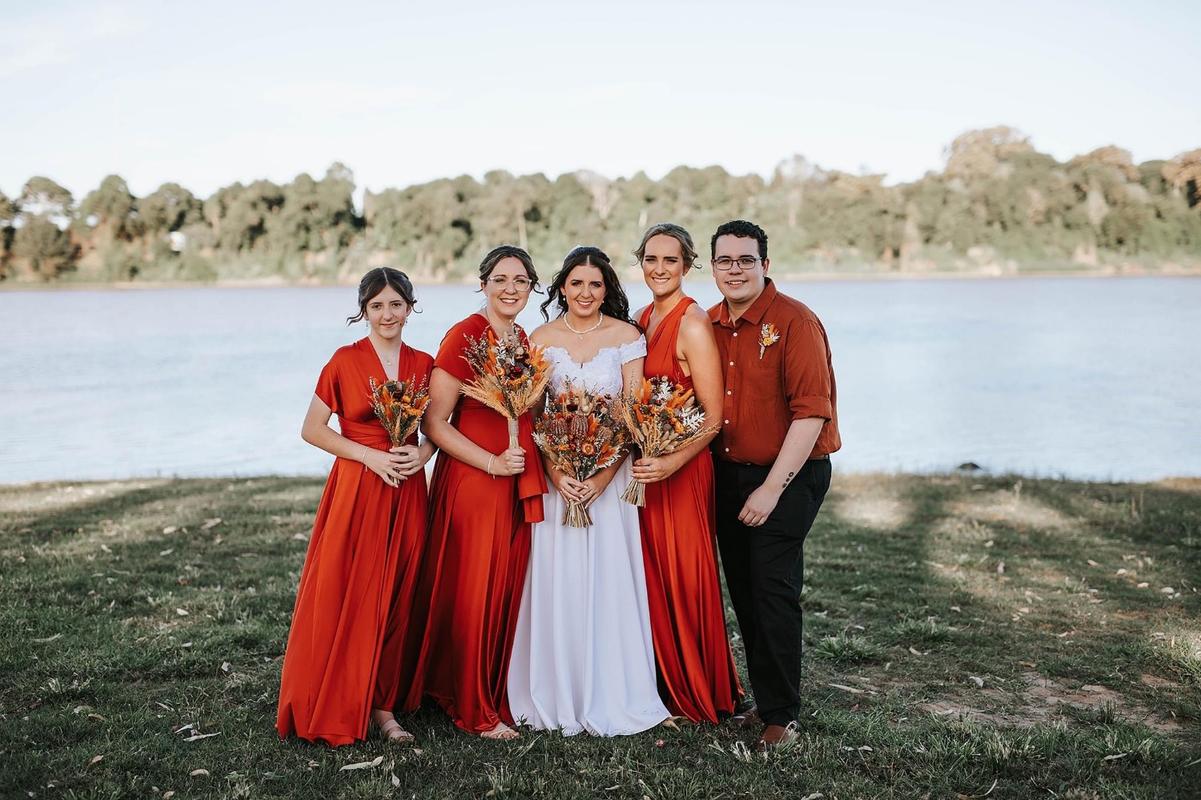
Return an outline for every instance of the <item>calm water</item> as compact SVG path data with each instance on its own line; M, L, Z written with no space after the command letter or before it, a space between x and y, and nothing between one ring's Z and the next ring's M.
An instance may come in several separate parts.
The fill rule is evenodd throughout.
M973 460L990 470L1099 479L1150 479L1170 475L1201 475L1201 424L1196 417L1201 385L1201 280L1159 279L1041 279L781 284L820 314L829 332L837 377L844 448L836 457L837 470L942 470ZM353 288L188 289L0 292L0 482L166 475L322 474L332 459L299 440L298 432L317 374L334 348L365 335L363 326L344 326L354 302ZM420 287L420 314L406 332L410 344L433 353L445 328L480 306L469 286ZM706 306L718 296L709 280L697 280L688 289ZM630 285L632 301L640 305L650 297L645 287ZM534 298L521 321L535 324Z

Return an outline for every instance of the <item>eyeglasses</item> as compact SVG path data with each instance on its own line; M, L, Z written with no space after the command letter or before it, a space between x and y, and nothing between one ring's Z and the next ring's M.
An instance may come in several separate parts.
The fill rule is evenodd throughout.
M722 271L726 271L732 268L736 263L743 270L750 270L761 260L757 257L745 256L737 258L733 258L726 256L722 256L711 261L713 268Z
M511 279L500 276L496 276L488 279L488 284L495 290L502 291L510 286L519 293L525 293L530 291L532 287L532 281L526 277L518 276Z

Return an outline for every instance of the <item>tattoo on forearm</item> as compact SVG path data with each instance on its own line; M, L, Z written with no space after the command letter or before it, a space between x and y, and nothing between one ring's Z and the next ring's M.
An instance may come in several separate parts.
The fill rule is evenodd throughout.
M782 485L782 489L787 488L797 473L795 472L790 472L784 480Z

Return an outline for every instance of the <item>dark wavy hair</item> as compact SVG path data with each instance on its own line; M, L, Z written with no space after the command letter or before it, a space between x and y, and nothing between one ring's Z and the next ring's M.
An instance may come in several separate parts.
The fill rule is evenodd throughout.
M501 245L488 252L484 257L479 266L479 278L481 285L488 280L492 272L500 261L509 257L517 258L522 264L528 277L532 283L531 291L539 291L539 279L531 257L527 251L520 247L512 245Z
M679 242L685 270L701 267L696 262L698 255L690 235L682 226L669 222L655 224L646 230L639 245L633 252L640 266L645 254L646 247L650 239L659 235L664 235L675 239Z
M601 272L605 290L605 296L600 308L601 314L633 324L629 317L629 301L608 256L599 248L592 246L577 246L567 254L560 269L554 277L547 293L547 298L540 306L543 318L549 321L548 308L555 304L560 317L568 311L568 305L563 289L570 274L577 266L586 265L594 267Z
M364 275L359 284L358 291L358 298L359 310L358 314L347 318L347 325L362 321L366 316L367 303L387 287L394 289L410 307L415 310L416 300L412 283L405 273L392 267L382 266L370 270Z
M754 238L758 244L759 255L760 259L767 259L767 248L768 238L766 232L756 224L743 220L733 220L720 225L711 238L711 258L715 256L716 239L724 235L730 235L740 238Z

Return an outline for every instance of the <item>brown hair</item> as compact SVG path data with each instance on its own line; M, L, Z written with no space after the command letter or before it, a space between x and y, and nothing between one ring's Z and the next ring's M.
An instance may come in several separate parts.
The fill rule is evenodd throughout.
M685 269L700 268L696 261L698 255L691 236L683 227L674 223L666 222L655 224L646 230L639 245L633 252L639 264L643 261L648 241L655 236L664 235L674 238L680 243Z
M411 308L415 307L416 301L414 290L411 281L405 273L392 267L384 267L371 268L361 279L358 289L359 314L347 318L347 325L362 321L366 316L367 303L387 287L394 289Z
M521 262L532 285L532 290L538 290L538 277L531 257L527 251L522 248L512 245L501 245L488 252L484 257L479 266L479 279L481 284L487 281L492 272L500 261L509 257L517 258Z

